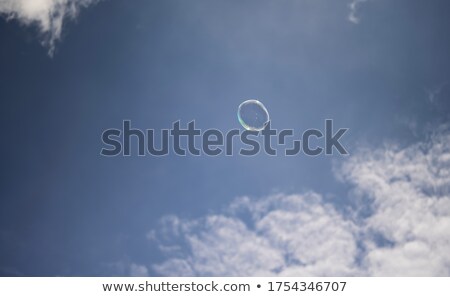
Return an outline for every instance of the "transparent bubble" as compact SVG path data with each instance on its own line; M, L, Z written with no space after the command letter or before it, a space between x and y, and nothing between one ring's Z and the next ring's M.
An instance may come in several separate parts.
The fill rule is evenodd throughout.
M238 111L238 119L240 123L246 130L255 131L259 131L263 130L270 120L269 118L269 114L267 110L263 104L260 101L253 99L242 102L239 106Z

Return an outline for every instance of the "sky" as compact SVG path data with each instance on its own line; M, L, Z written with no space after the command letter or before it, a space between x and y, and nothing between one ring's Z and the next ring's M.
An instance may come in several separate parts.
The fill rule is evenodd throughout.
M0 118L2 130L0 157L0 276L450 276L450 46L448 1L374 0L333 1L319 0L190 0L121 1L117 0L0 0ZM184 126L193 119L199 129L242 130L236 115L239 104L248 99L258 99L266 105L274 129L294 129L298 134L307 129L323 129L325 119L333 119L336 128L349 128L342 140L350 155L290 156L200 156L101 157L103 130L122 127L123 120L130 120L134 129L168 129L178 119Z

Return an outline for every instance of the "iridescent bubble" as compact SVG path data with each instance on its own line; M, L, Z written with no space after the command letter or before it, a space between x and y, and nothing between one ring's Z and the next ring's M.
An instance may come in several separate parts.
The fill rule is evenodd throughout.
M247 100L240 104L238 110L238 119L240 123L246 130L255 131L259 131L263 130L270 120L268 111L265 107L260 101L253 99Z

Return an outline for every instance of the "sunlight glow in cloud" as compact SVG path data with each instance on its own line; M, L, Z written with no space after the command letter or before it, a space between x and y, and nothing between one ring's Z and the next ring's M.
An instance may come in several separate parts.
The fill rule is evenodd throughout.
M312 192L294 195L276 195L257 200L246 197L237 199L223 214L210 215L194 220L183 220L174 216L162 220L160 229L150 232L148 238L158 244L167 255L167 260L152 267L158 274L176 276L347 276L352 275L395 276L450 276L450 176L450 133L445 129L430 137L429 141L401 149L393 146L375 150L362 150L336 169L338 178L353 186L350 197L356 204L342 208L325 201L320 194Z

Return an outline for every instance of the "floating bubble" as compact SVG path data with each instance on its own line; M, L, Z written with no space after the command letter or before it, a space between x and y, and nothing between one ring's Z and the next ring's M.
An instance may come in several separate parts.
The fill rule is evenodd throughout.
M269 118L269 114L267 110L263 104L260 101L253 99L247 100L240 104L238 110L238 119L240 123L246 130L255 131L259 131L263 130L270 120Z

